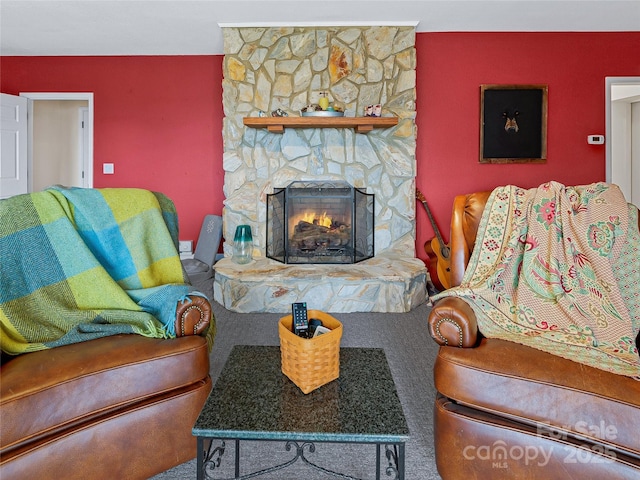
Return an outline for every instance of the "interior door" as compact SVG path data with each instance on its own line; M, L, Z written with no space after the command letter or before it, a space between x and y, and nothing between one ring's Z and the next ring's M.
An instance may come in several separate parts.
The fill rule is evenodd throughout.
M1 120L0 137L0 199L28 192L27 163L28 163L27 146L28 125L27 120L27 98L5 94L0 94L0 116Z

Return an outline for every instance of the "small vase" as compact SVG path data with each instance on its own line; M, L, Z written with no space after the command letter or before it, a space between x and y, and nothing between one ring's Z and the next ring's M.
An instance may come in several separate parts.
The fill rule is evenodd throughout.
M321 92L321 96L318 103L320 107L321 107L323 111L326 111L329 106L329 102L328 93L326 92Z
M252 238L251 227L248 225L238 225L235 231L232 260L238 264L248 264L252 259L253 243Z

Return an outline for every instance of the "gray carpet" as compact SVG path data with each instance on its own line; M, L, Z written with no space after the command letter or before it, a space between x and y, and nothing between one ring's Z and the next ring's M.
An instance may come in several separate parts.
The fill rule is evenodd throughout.
M341 345L347 347L375 347L384 349L399 395L410 432L410 438L406 445L406 480L440 479L436 470L434 457L432 412L435 396L432 369L438 347L428 334L426 323L429 307L425 304L405 314L371 313L338 313L333 315L343 323L343 335ZM228 311L218 304L214 303L218 331L211 357L211 376L215 382L233 346L237 344L262 345L279 345L277 325L282 314L240 314ZM364 480L375 479L375 448L367 445L355 445L347 446L317 443L315 453L305 455L311 460L327 468L333 469ZM285 451L283 442L247 442L242 444L241 474L245 474L289 460L295 455ZM299 461L291 467L274 474L257 477L266 480L278 480L291 479L319 480L334 478L312 469ZM152 478L156 480L196 479L196 461L192 460ZM232 448L227 448L223 460L228 468L218 470L219 474L233 476L232 466L234 455Z

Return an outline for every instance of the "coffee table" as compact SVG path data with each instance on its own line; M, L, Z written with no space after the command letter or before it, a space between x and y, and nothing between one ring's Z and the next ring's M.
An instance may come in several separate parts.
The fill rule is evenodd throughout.
M370 348L340 348L340 378L306 395L281 372L280 348L276 346L253 346L239 345L234 347L192 430L197 439L198 457L198 479L211 478L220 470L227 441L235 441L235 479L247 479L282 470L299 461L324 474L347 479L359 479L319 466L307 458L307 453L316 453L315 443L333 442L376 445L376 479L379 480L382 468L386 478L405 479L405 446L409 431L383 349ZM287 452L295 448L295 456L291 460L245 474L240 473L240 440L284 441ZM384 460L381 452L384 446Z

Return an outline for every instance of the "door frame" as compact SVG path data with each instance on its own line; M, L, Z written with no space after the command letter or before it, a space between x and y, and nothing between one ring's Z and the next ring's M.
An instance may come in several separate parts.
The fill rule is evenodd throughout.
M93 92L21 92L19 95L28 99L28 171L33 172L33 101L40 100L76 100L87 101L88 115L88 122L86 134L87 136L87 149L86 153L83 157L83 166L84 176L83 183L85 187L93 187L93 134L94 112ZM33 174L28 174L28 186L29 192L33 192Z
M605 125L606 129L605 134L606 167L605 178L606 182L611 182L612 176L612 147L614 140L612 136L612 86L632 84L632 85L640 85L640 77L627 76L629 77L605 77L605 113L606 111Z
M82 185L85 188L91 188L93 185L92 167L93 163L91 157L89 157L88 145L90 140L89 131L89 120L88 107L80 107L78 110L78 127L81 131L81 135L79 135L79 146L78 150L81 156L83 168Z

